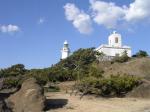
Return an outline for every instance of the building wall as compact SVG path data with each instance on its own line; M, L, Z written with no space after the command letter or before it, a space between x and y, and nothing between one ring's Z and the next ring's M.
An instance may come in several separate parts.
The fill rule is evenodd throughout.
M120 57L125 50L126 50L129 57L131 57L131 49L129 48L122 48L108 47L101 47L100 49L96 49L100 52L103 52L105 55L110 56L116 56L116 54L119 54Z
M115 32L109 36L108 39L108 45L112 47L121 47L122 45L121 35ZM117 43L116 41L117 38Z

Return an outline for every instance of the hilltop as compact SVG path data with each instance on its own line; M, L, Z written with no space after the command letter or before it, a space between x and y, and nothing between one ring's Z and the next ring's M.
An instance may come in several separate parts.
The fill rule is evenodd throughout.
M27 79L28 78L33 77L37 79L39 84L43 86L47 83L52 83L70 81L78 81L78 84L75 85L74 89L76 89L80 92L83 92L83 94L89 94L93 93L101 96L111 96L113 95L118 96L125 94L129 92L136 87L143 83L143 79L149 81L150 73L150 58L149 58L147 53L143 51L139 51L134 57L128 57L126 52L124 52L122 56L118 57L116 56L113 60L109 61L109 60L98 61L101 57L105 57L103 53L99 53L92 48L87 48L89 49L80 49L74 52L72 55L65 59L61 60L56 64L51 67L43 69L35 69L27 70L23 64L17 64L5 69L1 69L0 72L0 77L4 79L4 83L2 89L9 88L19 88L23 81ZM86 92L84 89L87 86Z
M148 57L143 57L141 58L133 58L127 62L123 63L117 63L111 64L107 62L100 63L98 66L105 71L104 74L104 76L112 74L127 74L136 76L144 78L148 80L149 80L150 74L150 58Z
M9 99L10 94L14 95L19 93L23 89L22 83L27 82L26 80L32 77L36 79L36 84L45 89L46 100L47 104L45 105L47 110L52 110L56 108L56 112L61 102L63 103L62 107L68 104L73 101L73 104L75 107L70 106L65 108L85 109L89 109L84 106L76 106L78 102L83 103L89 101L88 99L85 99L85 101L81 101L79 100L89 97L87 96L91 96L95 99L90 101L87 105L93 105L93 109L94 108L100 109L96 103L104 102L105 103L104 107L101 105L104 109L106 106L115 108L119 109L115 105L111 105L111 101L118 105L122 101L128 102L121 105L120 109L126 109L122 107L124 105L128 106L136 101L137 104L133 108L141 111L146 108L150 109L146 106L150 104L149 100L147 101L146 99L150 99L150 59L146 53L147 52L139 51L134 57L128 57L125 51L121 57L116 56L113 60L104 60L98 61L105 56L103 53L99 53L94 50L94 48L90 48L86 49L80 49L74 52L72 55L65 59L61 60L56 64L51 67L46 68L42 69L33 69L29 70L25 68L23 64L14 65L8 68L2 69L0 71L0 94L7 94L4 99ZM105 98L113 98L106 101L104 101ZM138 98L147 98L142 100ZM131 101L134 96L135 100ZM140 102L144 102L142 106ZM103 98L98 100L98 97ZM24 101L24 98L19 100ZM125 98L121 100L120 97ZM69 94L74 96L68 96ZM75 94L78 97L74 97ZM130 108L132 112L132 107L130 107ZM42 91L41 94L39 95L43 95ZM126 98L127 97L132 97L132 98ZM68 112L71 110L67 110ZM74 99L75 101L71 100ZM41 107L44 108L44 106ZM24 107L21 108L24 109ZM66 109L63 110L66 111Z

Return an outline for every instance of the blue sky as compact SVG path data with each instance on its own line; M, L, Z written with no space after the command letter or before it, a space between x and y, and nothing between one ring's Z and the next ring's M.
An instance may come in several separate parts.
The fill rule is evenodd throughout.
M60 50L61 50L64 40L68 40L72 52L80 48L98 47L101 44L107 43L107 38L111 32L115 29L122 34L123 42L124 45L128 45L132 47L133 54L141 49L146 51L150 54L150 35L150 24L149 20L150 14L149 15L150 4L149 0L106 0L104 1L96 0L36 0L0 0L0 68L4 68L10 66L14 64L20 63L24 64L28 68L41 68L48 67L58 62L61 56ZM83 15L82 21L77 18L68 18L68 16L72 16L69 8L69 12L66 12L68 7L72 10L78 9L78 13L74 16ZM104 4L106 9L108 7L108 11L104 10L101 10L103 7ZM143 1L146 5L139 5L141 2L139 1ZM109 13L110 7L112 11L110 16ZM139 14L137 9L141 9ZM86 29L90 27L93 30ZM98 8L96 7L98 3ZM135 12L131 10L136 10Z

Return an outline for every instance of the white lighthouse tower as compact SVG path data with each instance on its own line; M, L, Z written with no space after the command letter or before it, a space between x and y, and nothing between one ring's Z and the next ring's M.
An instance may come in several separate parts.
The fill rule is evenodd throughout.
M66 59L70 54L70 53L69 45L66 39L63 45L63 47L61 51L62 54L61 59Z

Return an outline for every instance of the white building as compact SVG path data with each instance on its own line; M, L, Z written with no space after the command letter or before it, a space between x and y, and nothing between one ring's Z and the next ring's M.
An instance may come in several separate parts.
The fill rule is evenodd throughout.
M96 47L96 50L105 54L106 56L111 57L117 56L121 56L124 51L126 51L129 57L131 57L131 47L127 46L123 46L122 43L122 39L121 34L120 34L115 31L108 37L108 45L103 45L105 44L100 45L97 49Z
M62 53L61 59L65 59L70 55L70 51L68 42L66 40L63 45L63 47L61 51L61 55Z

